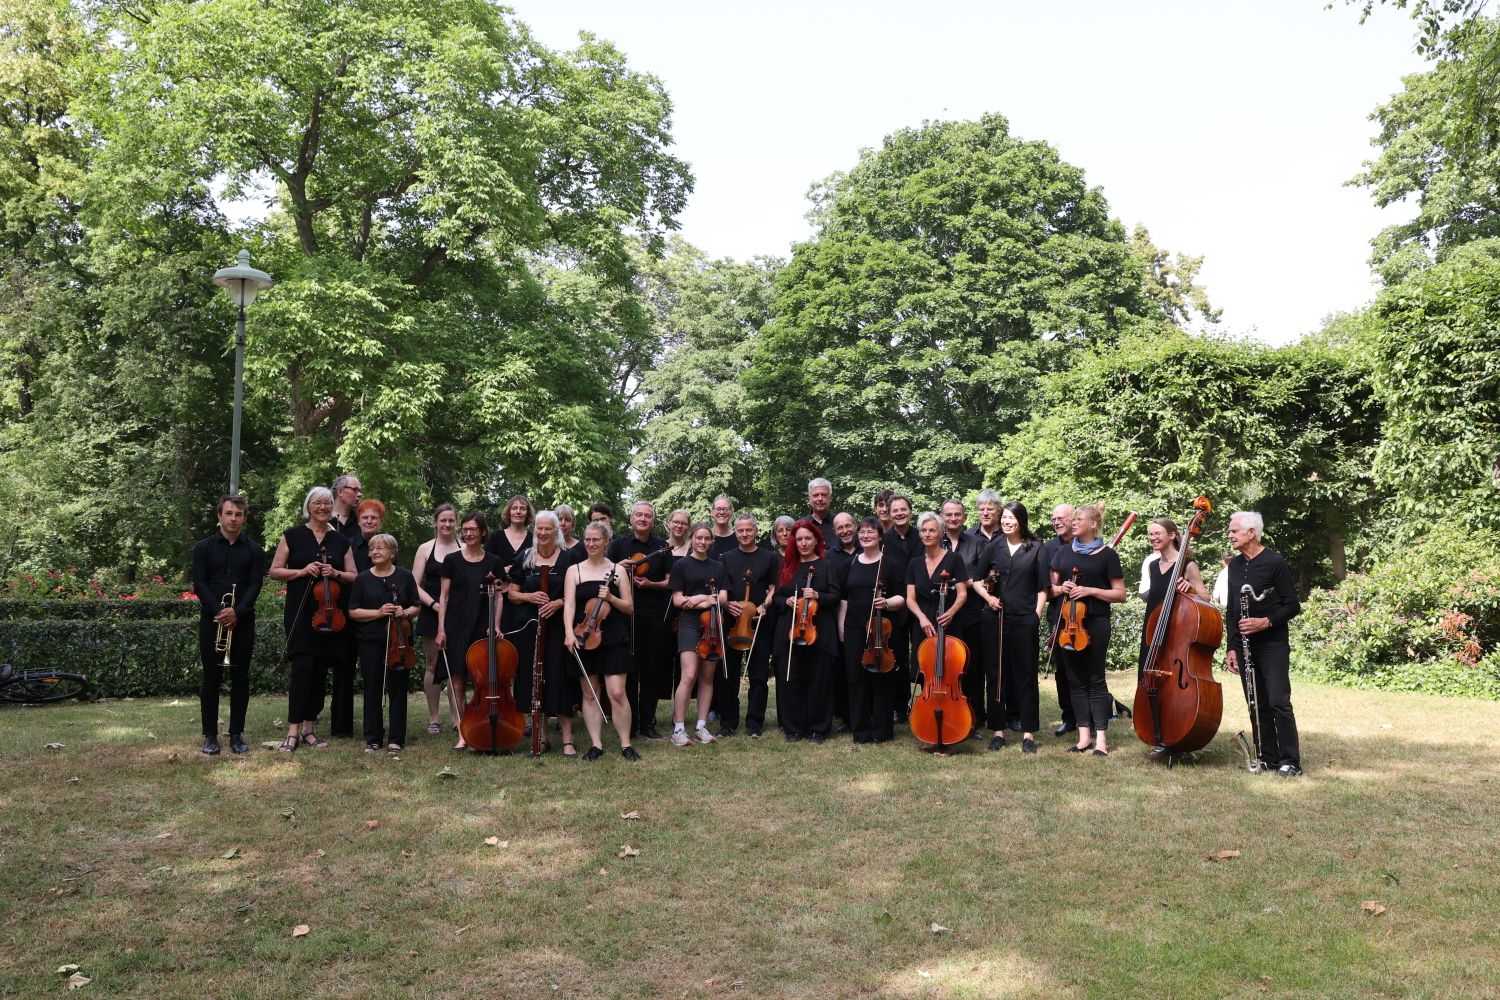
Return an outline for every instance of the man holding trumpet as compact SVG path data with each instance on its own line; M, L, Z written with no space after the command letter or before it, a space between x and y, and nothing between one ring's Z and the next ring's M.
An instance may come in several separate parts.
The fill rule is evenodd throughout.
M204 755L217 755L221 749L218 740L219 689L224 668L229 667L231 680L229 735L230 750L238 755L249 751L243 737L249 694L249 671L254 642L254 609L264 578L264 550L258 542L242 535L248 506L243 496L223 496L216 509L219 530L195 544L192 557L193 590L200 602L199 653L203 671L200 700Z

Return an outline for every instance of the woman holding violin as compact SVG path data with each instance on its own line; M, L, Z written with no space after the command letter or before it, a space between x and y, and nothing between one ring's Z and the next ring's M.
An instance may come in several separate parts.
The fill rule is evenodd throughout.
M1164 601L1170 585L1170 579L1179 555L1180 532L1173 518L1163 516L1153 520L1148 527L1147 536L1152 552L1143 563L1139 592L1146 600L1146 604L1138 666L1138 683L1140 682L1151 639L1145 628L1152 614ZM1178 592L1208 599L1210 594L1203 581L1199 567L1190 556L1177 585Z
M345 629L346 646L338 667L333 671L329 694L329 735L333 738L352 738L354 734L354 698L357 676L360 672L360 658L356 629ZM351 519L356 529L349 536L356 574L369 570L372 564L368 548L371 539L380 532L386 512L386 506L377 499L369 498L361 501L353 508ZM347 615L350 610L351 588L344 588L342 608Z
M462 547L443 558L437 612L437 629L434 642L456 703L462 705L467 684L466 652L473 643L484 638L491 629L499 630L499 622L487 621L486 579L491 575L500 577L505 571L497 556L487 550L488 527L484 514L471 511L462 518L459 534ZM452 750L460 753L468 748L461 736ZM456 728L460 720L453 719Z
M877 517L869 516L860 522L856 532L860 551L847 562L841 587L838 626L849 698L849 723L855 744L887 742L894 737L893 717L896 690L906 680L896 668L896 653L891 640L900 633L897 620L905 617L905 567L885 558L882 546L884 531Z
M539 693L544 715L557 717L561 729L563 757L572 758L578 755L572 732L575 707L580 703L581 687L578 671L563 643L569 626L561 614L564 603L565 572L572 561L559 546L560 522L552 510L537 511L533 524L533 544L517 556L508 573L513 588L506 595L515 616L510 626L518 655L515 689L516 705L521 712L529 715L533 702L535 665L538 631L545 637L541 649L542 689Z
M626 680L633 668L628 620L633 612L631 564L615 565L605 557L612 534L605 521L592 521L585 527L582 542L587 558L570 566L565 575L563 620L573 626L564 632L564 643L570 654L576 655L594 691L581 699L584 722L591 740L591 748L583 754L584 761L595 761L603 755L603 721L596 698L602 690L610 703L610 717L620 741L622 756L633 761L641 759L631 743L632 718L626 691Z
M974 667L992 673L998 669L1001 676L985 709L985 718L993 734L988 749L997 751L1005 746L1005 725L1014 718L1022 731L1022 750L1026 753L1037 753L1035 734L1039 727L1038 654L1039 627L1050 584L1050 569L1044 556L1043 544L1030 530L1025 505L1014 502L1002 506L999 518L1000 534L988 547L973 586L977 598L1000 618L997 634L981 642L981 659Z
M691 526L689 554L672 567L669 582L673 607L679 612L677 642L681 674L675 693L672 744L681 747L692 742L685 730L686 705L697 689L697 719L694 735L701 744L714 743L716 738L707 729L707 716L711 709L715 671L724 652L725 627L721 613L719 583L724 577L723 563L710 557L713 541L712 526L704 521Z
M377 752L383 743L391 756L400 753L405 743L408 675L415 662L412 625L420 610L416 579L410 570L394 565L399 546L392 535L379 533L366 540L371 567L359 573L350 590L349 615L353 620L364 684L364 735L366 752ZM384 701L387 694L390 702L388 727L383 726Z
M1050 595L1061 599L1056 651L1060 668L1067 671L1079 741L1069 752L1088 753L1092 744L1093 756L1108 756L1106 733L1114 701L1106 686L1105 670L1110 634L1110 607L1127 599L1119 555L1099 537L1103 513L1097 505L1075 507L1072 517L1072 542L1057 549L1050 570Z
M442 732L439 718L442 683L448 679L448 672L441 660L436 642L443 559L460 548L457 539L457 510L452 504L444 503L435 508L433 516L434 537L418 547L411 571L418 582L418 596L421 609L414 632L423 641L425 666L423 686L429 714L428 733L436 734ZM459 719L453 718L452 723L456 727Z
M778 718L789 742L809 737L816 745L824 742L831 731L833 714L833 671L835 667L838 634L839 585L833 565L825 557L824 533L810 517L797 522L784 554L773 602L778 607L776 639L771 665L778 678L777 691Z
M268 574L286 587L284 622L286 637L284 656L290 663L288 698L288 731L279 749L290 754L300 745L322 748L328 745L313 732L324 698L324 678L338 666L346 644L343 632L347 621L340 605L341 588L353 583L356 575L349 539L332 527L333 493L327 487L315 487L308 491L301 509L306 523L285 530L279 542Z

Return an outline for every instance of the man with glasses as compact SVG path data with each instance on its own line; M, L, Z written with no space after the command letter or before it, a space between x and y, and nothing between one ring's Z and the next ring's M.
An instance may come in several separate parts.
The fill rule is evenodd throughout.
M352 540L358 538L361 533L356 515L356 511L362 497L362 488L358 475L346 474L337 478L332 485L332 491L334 495L334 511L331 523L336 530Z

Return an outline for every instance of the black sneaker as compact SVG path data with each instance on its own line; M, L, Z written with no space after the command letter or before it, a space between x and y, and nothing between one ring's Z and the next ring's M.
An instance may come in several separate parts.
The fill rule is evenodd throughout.
M1283 778L1302 776L1304 772L1299 765L1288 763L1280 766L1275 772L1276 776Z
M735 736L737 731L736 726L721 726L716 736L721 739Z
M805 737L799 732L787 732L786 736L787 742L799 742Z
M751 739L760 739L762 735L761 729L747 729L747 736Z
M588 762L596 761L602 757L604 752L601 746L593 746L582 755L582 760Z
M1022 752L1028 754L1037 754L1037 745L1034 739L1028 737L1024 737L1022 743Z
M217 740L217 734L212 735L205 735L201 752L206 755L217 755L221 752L221 748Z
M819 732L814 732L811 737L811 742L816 745L821 745L825 743L827 738L826 734Z
M641 731L641 735L649 740L658 741L664 738L655 725L653 724L647 726Z
M1004 736L998 734L993 736L988 745L989 751L997 751L1003 748L1006 744L1006 740Z
M621 751L623 757L630 761L637 761L641 760L640 755L633 746L625 746Z
M236 754L245 754L249 752L250 748L243 739L242 734L230 734L229 738L231 751Z
M1076 730L1076 724L1064 722L1057 727L1053 732L1054 737L1062 737Z

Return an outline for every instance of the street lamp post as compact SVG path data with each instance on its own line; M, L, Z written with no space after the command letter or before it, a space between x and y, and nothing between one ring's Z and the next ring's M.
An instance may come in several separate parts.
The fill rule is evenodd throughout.
M240 452L242 409L243 362L246 339L246 310L253 302L259 293L270 288L273 282L268 274L250 267L250 254L246 248L238 252L236 266L219 269L213 276L214 283L225 288L237 308L235 370L229 494L233 495L239 492Z

